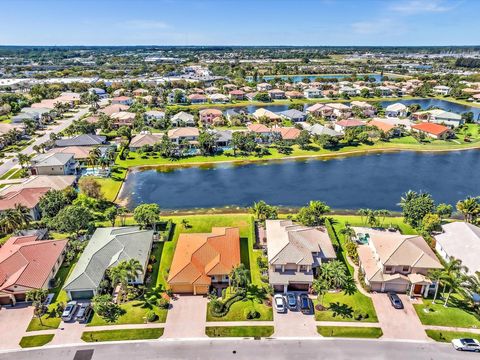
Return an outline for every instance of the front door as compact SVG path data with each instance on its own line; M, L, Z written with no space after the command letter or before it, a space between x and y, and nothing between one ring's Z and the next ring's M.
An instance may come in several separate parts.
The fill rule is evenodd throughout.
M414 294L422 294L423 286L424 285L419 284L415 284L414 287Z

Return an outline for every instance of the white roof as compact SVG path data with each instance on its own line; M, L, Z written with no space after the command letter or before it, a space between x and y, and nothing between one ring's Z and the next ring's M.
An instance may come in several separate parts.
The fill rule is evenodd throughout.
M400 103L395 103L386 107L386 111L402 111L407 109L407 108L404 104Z
M453 257L462 260L462 264L469 269L469 273L473 273L476 271L480 271L480 228L474 225L464 222L454 222L444 225L442 225L443 233L435 236L436 241L443 249L449 257Z

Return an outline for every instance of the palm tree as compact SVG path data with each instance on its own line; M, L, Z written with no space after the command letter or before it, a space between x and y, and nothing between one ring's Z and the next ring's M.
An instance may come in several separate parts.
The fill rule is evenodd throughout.
M3 232L6 233L10 233L15 231L21 227L22 225L22 220L19 215L18 212L13 209L7 209L7 210L0 214L0 228L1 226Z
M466 276L459 272L456 272L443 277L442 278L443 281L448 288L449 290L444 303L444 307L448 307L447 306L451 293L454 291L458 291L462 286L465 282L466 278L464 277Z
M246 289L248 285L250 282L250 273L243 263L242 263L237 266L233 268L229 275L230 283L230 284L235 291L239 289Z
M18 161L21 166L22 170L24 167L24 166L28 164L30 160L31 157L28 155L22 153L18 153L17 156Z
M117 211L118 216L120 217L122 226L125 226L126 222L126 216L128 213L128 209L124 207L119 207Z
M391 215L391 213L390 211L385 209L380 209L382 210L377 210L377 215L381 217L382 217L381 224L382 228L384 225L385 219L386 217Z
M45 289L34 289L36 290L31 290L26 292L26 301L32 301L32 304L34 308L34 315L38 318L41 325L43 326L42 317L44 313L45 313L47 308L45 305L45 301L48 295L48 291Z
M347 269L344 263L338 260L328 262L324 263L320 266L319 280L320 279L324 280L328 286L329 290L332 289L336 289L341 288L347 283L348 277Z
M95 166L98 162L101 156L101 152L99 148L97 147L90 150L89 153L88 160L89 158L89 162L95 169Z
M125 272L127 277L127 281L134 282L137 277L143 273L143 267L139 261L136 259L132 258L127 261L122 261L119 265L123 268Z
M472 197L470 196L465 199L457 202L456 207L458 211L462 213L466 222L471 223L475 220L480 213L480 207L479 198L477 197Z
M16 204L15 207L15 211L17 212L18 216L22 223L23 223L27 226L29 225L32 220L32 217L29 209L25 206L20 204Z
M430 280L437 283L433 300L432 301L432 302L434 305L438 294L438 291L440 287L440 281L442 277L443 271L442 269L436 269L429 271L428 275L427 275Z
M354 229L348 224L346 224L344 228L340 230L340 234L342 234L347 240L347 241L351 242L353 238L356 234Z
M475 295L477 298L480 293L480 271L475 271L475 275L469 276L466 278L466 282L464 287L462 291L467 298L472 299ZM477 308L478 307L478 303L476 303Z
M328 292L329 288L329 286L325 280L318 278L314 280L312 284L312 288L315 293L317 293L317 300L318 300L321 307L323 308L323 301L324 295Z
M418 195L415 191L409 190L402 196L400 202L397 204L402 208Z
M362 224L365 224L364 220L364 216L365 217L368 215L369 209L359 209L357 213L359 216L360 214Z
M441 272L440 281L443 285L442 293L444 294L448 285L451 283L453 278L458 278L462 277L463 281L463 275L468 271L467 267L462 265L462 261L458 259L452 258L450 261L446 263L444 268Z
M263 222L268 219L275 219L278 217L277 208L273 206L268 205L265 201L261 200L258 202L254 202L253 206L251 207L251 211L257 219Z

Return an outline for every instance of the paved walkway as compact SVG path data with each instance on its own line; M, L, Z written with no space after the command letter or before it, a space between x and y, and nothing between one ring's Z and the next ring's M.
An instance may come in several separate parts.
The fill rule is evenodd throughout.
M467 332L478 334L480 334L480 329L478 328L464 328L454 327L438 326L426 325L423 327L427 330L431 330L448 331Z
M354 271L353 277L357 288L359 292L368 297L371 297L371 293L367 292L363 287L359 279L359 268L352 260L349 256L346 256L347 262L353 267Z
M167 320L165 326L164 338L192 338L205 337L206 316L206 312L208 300L206 297L189 295L179 295L176 299L172 299L171 303L171 307L168 312Z
M20 347L19 344L21 338L26 335L25 331L31 321L33 313L33 309L28 306L24 306L20 305L12 308L8 307L4 307L0 309L0 350L11 349L16 349Z
M383 338L392 339L425 340L429 340L419 319L409 297L405 295L399 295L404 305L404 309L401 310L393 308L387 294L371 294L371 295L383 334Z

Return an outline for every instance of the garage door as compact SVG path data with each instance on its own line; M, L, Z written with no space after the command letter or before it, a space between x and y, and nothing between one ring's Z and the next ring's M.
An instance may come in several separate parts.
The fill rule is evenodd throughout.
M385 292L392 291L392 292L405 293L408 287L408 284L402 283L386 283L385 286Z
M71 291L71 296L72 300L87 300L91 299L94 295L93 290L87 290L83 291Z
M309 287L309 284L289 284L288 287L288 291L308 291Z

